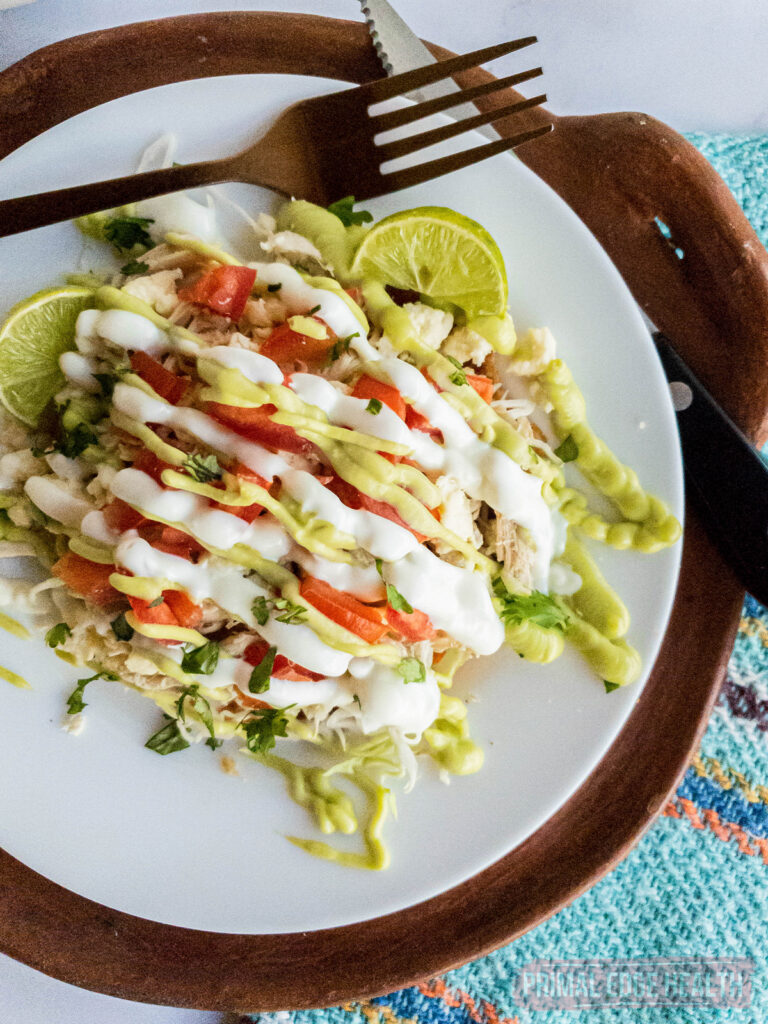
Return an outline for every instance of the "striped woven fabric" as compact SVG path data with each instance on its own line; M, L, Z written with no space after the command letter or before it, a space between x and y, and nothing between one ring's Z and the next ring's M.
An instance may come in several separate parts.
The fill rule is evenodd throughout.
M610 1024L704 1023L733 1021L742 1024L764 1024L768 1019L768 609L747 598L728 673L698 753L661 817L622 864L574 903L518 941L460 969L384 997L323 1010L258 1015L244 1020L267 1024ZM739 138L698 134L689 136L728 183L764 242L768 245L768 138ZM567 970L541 969L541 961L566 962ZM641 960L640 966L624 966L626 960ZM719 961L707 969L702 957ZM657 988L647 979L657 977Z

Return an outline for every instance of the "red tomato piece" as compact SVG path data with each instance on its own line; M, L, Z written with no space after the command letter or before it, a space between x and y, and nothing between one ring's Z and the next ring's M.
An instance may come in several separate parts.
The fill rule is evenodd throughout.
M159 523L149 521L139 528L139 533L141 537L158 550L191 561L196 561L204 549L196 540L182 531L170 526Z
M271 674L275 677L292 681L317 681L325 677L321 674L313 672L291 661L279 653L275 658ZM259 665L269 650L269 644L263 640L258 640L249 645L244 654L245 660L254 667Z
M137 597L129 596L128 599L134 614L139 621L146 624L168 625L177 626L178 622L169 605L163 600L159 603L151 602Z
M331 491L337 495L344 504L353 509L363 509L383 517L412 532L419 542L426 540L426 536L411 528L400 516L394 507L384 502L374 499L360 491L351 484L336 475L327 485Z
M197 604L183 591L171 590L165 590L163 594L164 599L179 625L188 628L196 628L203 619L203 608Z
M274 405L266 405L254 408L244 408L210 401L206 406L206 411L214 418L240 435L277 450L298 453L311 453L315 448L311 442L297 434L292 427L275 423L269 418L277 411Z
M130 358L131 368L140 377L162 398L175 405L182 399L188 388L190 382L168 370L159 362L142 351L135 351Z
M300 585L301 597L334 622L370 643L377 643L390 627L384 620L385 609L364 604L350 594L337 590L322 580L307 576Z
M63 580L69 589L97 605L108 606L122 599L122 595L111 586L108 578L115 570L114 566L92 562L72 552L67 552L54 564L51 571L54 575Z
M443 441L442 431L432 426L428 419L420 413L412 406L408 405L405 418L407 426L411 429L418 430L429 434L435 440L439 442Z
M237 702L231 702L233 709L236 709L236 703L238 703L250 709L263 709L271 707L268 703L244 692L239 686L234 685L238 695Z
M296 362L302 362L314 368L320 368L326 364L332 347L336 340L336 336L322 321L312 318L326 327L327 335L326 339L318 339L296 332L286 323L277 326L262 345L258 352L277 363L284 372L292 370Z
M142 471L151 477L157 483L163 486L161 476L162 472L167 469L177 470L179 468L159 459L153 452L148 449L143 449L134 459L132 468Z
M490 403L492 399L495 385L491 378L481 375L466 373L466 381L486 403Z
M394 631L409 642L417 642L434 638L438 634L428 616L423 612L416 609L411 613L396 610L389 606L386 611L387 621Z
M362 375L354 386L351 396L362 399L376 399L386 405L402 419L406 418L406 403L398 389L393 386L379 381L367 375Z
M186 301L205 306L214 312L234 320L240 319L256 279L256 270L243 266L222 265L206 273L190 287L179 290L179 297Z
M148 521L142 514L120 499L115 498L101 509L107 524L110 528L121 533L132 529L136 529Z

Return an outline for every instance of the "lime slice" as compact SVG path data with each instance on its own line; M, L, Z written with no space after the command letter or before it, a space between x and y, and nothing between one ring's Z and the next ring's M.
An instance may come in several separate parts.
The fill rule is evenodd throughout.
M62 352L73 348L76 319L81 311L95 305L93 290L76 285L39 292L13 307L0 330L0 399L9 411L26 424L34 427L48 402L65 383L65 379L59 368L59 357Z
M461 308L470 317L504 314L507 306L508 286L502 255L495 241L480 224L448 208L422 207L393 214L379 222L367 233L355 254L351 269L352 277L373 279L397 288L416 291L437 305L452 304Z

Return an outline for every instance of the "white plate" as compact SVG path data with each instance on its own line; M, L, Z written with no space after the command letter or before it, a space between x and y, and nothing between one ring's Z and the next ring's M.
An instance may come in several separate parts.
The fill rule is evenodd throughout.
M34 690L0 689L0 845L24 863L71 890L116 909L170 924L223 932L272 933L338 926L383 915L426 899L472 876L517 845L560 807L603 756L641 692L642 682L609 695L573 650L548 667L525 664L508 650L469 665L460 676L461 690L476 699L470 705L472 732L487 754L483 772L443 785L426 769L412 794L398 796L399 819L386 827L394 863L386 873L360 872L313 859L284 841L284 834L313 835L305 813L289 801L281 777L243 759L236 779L219 770L218 757L202 746L163 759L142 746L160 720L155 705L117 684L95 683L88 690L87 729L77 738L60 730L65 699L78 673L63 666L40 642L21 642L2 634L2 662L31 680ZM675 420L662 372L631 296L608 258L567 206L518 161L504 156L369 205L376 215L423 204L450 206L478 220L492 232L505 255L510 283L510 307L519 327L549 325L586 395L593 427L639 472L641 480L682 515L682 478ZM215 157L244 146L262 124L293 100L338 88L335 82L291 76L237 77L186 82L129 96L84 113L34 139L0 164L0 195L8 196L129 173L145 145L167 130L181 137L180 161ZM598 550L600 564L629 606L633 622L629 638L639 649L648 670L658 651L672 602L679 561L679 546L652 556ZM67 224L0 241L0 308L55 282L67 271L98 265L99 255ZM240 186L229 193L255 211L270 208L272 198L264 191Z

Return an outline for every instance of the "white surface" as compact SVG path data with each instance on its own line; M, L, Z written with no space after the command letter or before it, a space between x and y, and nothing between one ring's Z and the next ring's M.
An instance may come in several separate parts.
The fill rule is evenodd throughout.
M521 662L511 650L469 664L460 679L480 700L471 707L472 732L487 754L484 771L446 787L427 770L412 794L399 800L399 820L387 829L393 863L386 873L354 872L309 856L281 837L312 834L304 812L285 797L283 778L247 761L240 765L241 780L223 774L204 745L161 759L142 746L161 718L153 704L120 686L94 684L88 692L87 729L76 739L58 728L64 697L81 671L64 668L47 648L10 637L2 639L3 662L32 681L35 690L4 692L0 773L17 781L0 793L0 845L25 863L76 892L122 911L182 926L220 931L262 933L325 928L390 913L456 885L510 850L553 813L590 771L616 734L639 694L639 685L606 696L601 684L572 650L546 669ZM375 216L428 203L456 208L490 227L505 256L510 282L510 307L520 330L543 324L550 326L587 397L594 427L635 468L646 484L679 508L681 490L676 428L661 367L630 295L610 262L574 214L518 161L505 155L370 205ZM261 76L257 92L244 76L186 82L130 96L86 112L27 144L0 164L0 189L4 195L71 183L84 176L111 177L133 167L141 148L171 127L179 134L181 162L237 149L289 101L336 87L331 81L283 76ZM71 223L1 240L0 308L54 281L78 260L82 269L97 265L104 251L85 242ZM631 638L650 668L664 627L680 554L677 548L650 557L601 550L598 556L609 578L618 582L633 619ZM227 861L259 863L259 887L211 885L212 869L221 864L224 843ZM252 211L272 205L264 190L231 186L226 190ZM429 859L422 854L447 820L463 823ZM217 118L200 117L200 110L217 111ZM631 393L614 383L633 381ZM523 783L509 793L509 779Z
M467 18L465 0L429 0L407 5L401 0L395 4L420 34L460 51L494 42L501 37L535 31L541 39L541 57L552 108L563 113L615 109L644 109L681 129L764 130L768 119L762 70L768 32L768 12L749 0L736 0L728 6L714 0L646 0L609 9L603 0L581 0L577 11L572 0L552 0L536 5L527 0L485 0L482 18ZM0 958L0 1019L5 1024L42 1024L54 1019L60 1024L139 1024L143 1022L210 1021L217 1015L148 1007L94 995L48 979L6 958ZM125 8L112 0L84 0L76 5L66 0L39 0L31 5L0 14L0 67L57 38L125 21ZM240 0L207 0L206 4L179 0L135 0L130 8L130 20L209 9L247 9L298 10L360 20L355 0L274 0L259 4Z

